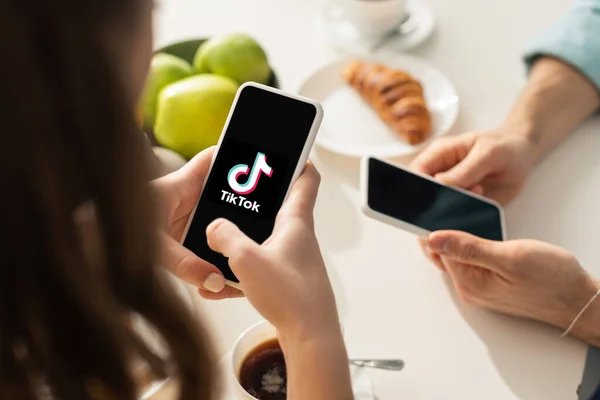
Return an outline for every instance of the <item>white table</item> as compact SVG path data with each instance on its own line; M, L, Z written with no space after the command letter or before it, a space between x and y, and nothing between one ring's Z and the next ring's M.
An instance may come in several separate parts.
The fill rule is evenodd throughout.
M559 331L536 323L510 318L462 304L444 278L422 255L412 236L361 216L358 207L358 161L317 149L312 156L324 177L316 212L317 230L340 302L349 353L353 357L402 357L406 362L406 369L399 373L376 371L370 373L379 399L488 399L560 400L574 399L584 363L586 346L574 340L559 338ZM527 40L547 26L570 6L567 0L514 0L492 1L470 0L428 0L437 20L437 31L431 39L412 52L436 66L454 82L460 96L461 111L455 132L492 127L500 121L524 82L524 71L519 55ZM585 125L537 168L520 197L507 208L508 230L511 238L527 237L541 239L564 247L575 253L586 267L600 275L600 253L596 231L600 223L600 121L594 120ZM314 22L323 0L164 0L158 11L156 32L157 46L187 37L237 31L251 33L265 46L286 90L296 90L302 80L316 68L339 56L327 46ZM212 303L198 300L202 321L211 325L219 354L225 354L242 331L261 317L243 299Z

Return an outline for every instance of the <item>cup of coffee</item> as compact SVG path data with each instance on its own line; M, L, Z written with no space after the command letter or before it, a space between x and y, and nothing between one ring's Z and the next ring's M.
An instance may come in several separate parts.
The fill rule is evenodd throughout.
M374 39L382 36L394 29L404 20L406 13L406 7L405 0L333 0L326 4L325 9L325 13L326 17L332 20L340 21L344 20L350 23L358 32L363 37L369 39Z
M266 321L261 321L251 327L241 334L234 346L231 356L230 372L234 375L236 397L240 400L286 400L287 377L284 356L278 341L276 328Z

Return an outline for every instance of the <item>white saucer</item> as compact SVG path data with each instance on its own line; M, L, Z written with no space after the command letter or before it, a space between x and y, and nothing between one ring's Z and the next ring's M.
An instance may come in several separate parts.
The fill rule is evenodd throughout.
M299 90L299 94L319 101L323 106L325 112L323 122L316 140L318 145L331 151L349 156L360 157L367 155L383 157L395 157L409 155L423 148L427 142L414 146L405 143L378 117L374 110L360 98L358 94L341 79L341 71L350 60L341 60L328 65L316 71L304 81ZM451 129L458 115L459 105L458 96L451 82L440 72L424 61L417 58L392 52L385 52L376 56L366 57L367 60L382 62L391 67L407 71L420 81L424 89L426 101L432 115L433 123L433 131L430 139L444 135Z
M373 47L379 47L380 38L370 39L363 38L351 23L345 20L336 20L329 17L324 13L320 13L317 21L321 29L327 38L331 45L350 54L359 55L371 54ZM408 33L401 35L395 35L381 43L381 47L386 48L400 52L409 50L419 45L423 42L433 33L436 24L434 15L428 7L420 0L407 1L407 11L410 15L411 21L411 25L414 24L414 28Z
M377 399L373 391L371 382L364 368L354 366L350 366L351 375L354 397L355 400L375 400ZM222 400L237 400L233 388L236 385L235 378L230 369L229 362L231 358L231 354L229 351L223 358L220 363L221 373L225 378L223 387L224 393L218 398Z

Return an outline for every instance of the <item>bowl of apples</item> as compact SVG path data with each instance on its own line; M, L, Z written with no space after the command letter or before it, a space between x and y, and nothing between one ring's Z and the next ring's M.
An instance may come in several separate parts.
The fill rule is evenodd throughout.
M162 163L162 175L180 167L199 152L217 143L225 123L239 86L245 82L252 81L279 88L279 80L269 63L267 54L256 40L245 34L234 33L206 38L194 38L176 42L156 50L153 58L140 104L144 131L148 136L157 156Z

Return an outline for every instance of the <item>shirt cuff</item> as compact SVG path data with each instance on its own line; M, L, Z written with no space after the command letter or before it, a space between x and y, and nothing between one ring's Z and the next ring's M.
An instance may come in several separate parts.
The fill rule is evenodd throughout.
M600 90L600 0L578 0L569 13L556 22L551 28L538 37L527 46L523 57L529 72L538 56L551 56L562 60L576 68L585 76Z

